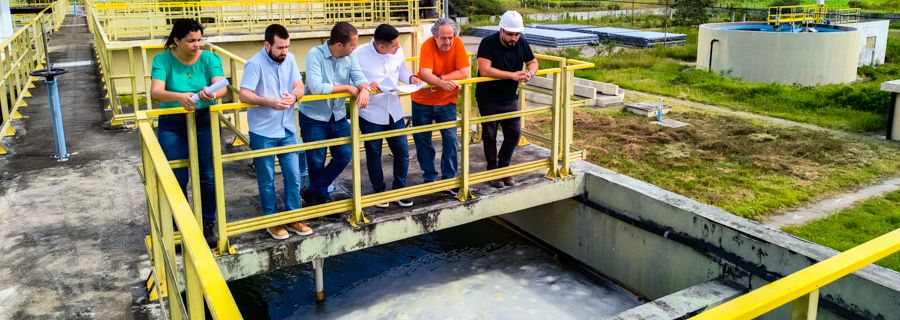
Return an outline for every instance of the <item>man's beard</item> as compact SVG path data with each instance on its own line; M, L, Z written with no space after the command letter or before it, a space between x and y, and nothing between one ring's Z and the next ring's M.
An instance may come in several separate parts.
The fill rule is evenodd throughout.
M284 61L286 57L286 55L279 57L273 56L270 50L269 52L267 52L270 58L274 61L278 63L280 63Z

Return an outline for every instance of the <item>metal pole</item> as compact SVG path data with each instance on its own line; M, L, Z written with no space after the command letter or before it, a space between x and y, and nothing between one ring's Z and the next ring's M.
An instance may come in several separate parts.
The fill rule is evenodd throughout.
M77 16L77 0L73 0L73 16Z
M712 39L710 43L709 58L708 67L708 71L712 72L713 71L711 67L712 63L713 55L713 49L714 43L718 42L720 40L716 39Z
M325 298L324 291L324 281L323 276L324 258L317 258L312 261L315 272L315 294L316 302L323 302Z

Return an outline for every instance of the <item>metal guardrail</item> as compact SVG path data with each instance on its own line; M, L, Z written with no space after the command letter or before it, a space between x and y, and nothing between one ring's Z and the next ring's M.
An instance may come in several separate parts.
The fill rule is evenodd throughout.
M555 74L552 106L488 116L472 116L473 104L473 84L495 80L483 77L457 81L462 87L462 103L458 120L454 121L368 134L360 134L358 108L350 108L351 136L288 146L223 154L221 136L222 114L258 106L241 103L233 103L210 106L210 119L216 194L218 243L214 251L216 255L234 253L235 249L229 242L229 237L270 227L350 211L348 223L355 227L368 222L363 213L363 208L380 203L429 194L459 187L458 199L463 202L472 198L471 185L505 177L541 170L547 170L547 178L556 179L571 175L570 163L584 157L583 152L571 152L573 115L569 97L573 94L574 71L593 67L592 63L537 54L539 59L555 61L560 67L538 70L537 75ZM353 151L351 165L353 176L352 198L238 221L226 221L223 163L345 144L351 144ZM174 289L165 282L175 280L174 247L177 243L190 243L191 255L204 249L205 242L198 232L200 205L199 190L193 190L193 212L187 204L171 173L172 168L191 168L192 179L198 179L198 162L196 139L189 139L189 158L169 161L162 154L151 123L153 117L170 114L186 114L188 123L188 137L196 136L196 120L193 113L180 108L138 110L136 117L141 136L144 161L144 173L148 196L148 210L151 215L151 234L148 239L148 246L151 250L157 292L166 293L175 309L184 305L177 290L184 289L188 298L188 307L202 292L210 305L223 302L210 301L209 287L189 284ZM444 180L367 195L362 194L361 160L360 148L365 141L450 128L461 128L460 176L455 179ZM508 167L475 173L470 172L470 160L471 127L475 124L548 112L552 112L552 123L549 137L542 137L553 151L548 159L532 161ZM163 176L172 185L163 190L167 197L176 201L178 206L165 207L160 201L158 180ZM304 96L300 101L304 102L345 97L353 99L348 93ZM182 232L176 232L170 223L172 215ZM195 275L187 274L186 280L205 275L198 270ZM205 271L218 274L218 270L210 268ZM191 230L185 231L183 224ZM214 280L218 283L219 273Z
M828 12L826 5L795 5L793 6L781 6L769 7L768 10L767 23L771 25L776 25L788 23L793 23L797 22L802 23L811 22L818 23L822 23Z
M693 317L691 320L708 320L753 319L792 301L791 320L808 319L816 319L819 294L819 289L869 264L900 251L900 228L864 243L762 287Z
M204 300L214 319L240 319L241 315L211 251L207 247L200 225L200 211L192 211L163 152L150 123L143 114L139 114L137 124L141 139L141 147L150 230L149 243L156 292L167 294L169 303L163 307L169 319L205 319ZM176 225L179 232L182 249L182 264L179 268L174 239ZM196 149L196 140L192 146Z
M419 0L262 0L260 1L196 1L174 2L110 2L102 3L88 0L88 5L112 41L133 38L155 38L165 36L170 32L170 20L181 18L194 18L204 23L206 35L219 35L241 33L249 34L262 33L270 23L279 23L290 29L327 30L336 22L343 21L365 27L384 23L417 25L422 22L435 20L427 18L420 18L420 12L431 9L438 15L442 14L439 0L435 6L425 7L419 5Z
M42 33L42 29L47 32L57 30L64 20L67 6L66 0L59 0L49 5L30 20L13 33L13 35L0 43L0 90L7 94L0 94L0 114L2 118L0 124L0 138L15 136L17 130L12 125L12 120L22 118L17 109L28 105L23 99L31 96L29 89L34 88L33 81L39 80L29 75L31 71L43 67L47 39ZM0 141L0 156L9 153Z
M328 0L246 1L160 2L131 2L120 0L113 0L100 3L88 0L86 4L87 24L93 35L95 51L105 89L105 97L113 115L110 125L124 125L134 120L134 114L143 104L148 111L151 107L149 96L149 61L145 50L162 48L160 46L133 44L121 40L138 35L144 38L162 37L168 34L171 20L178 18L196 18L205 24L205 34L226 33L261 34L270 23L281 23L287 27L308 30L320 28L327 29L336 21L346 21L362 26L373 25L384 22L415 25L435 19L419 18L421 11L430 10L440 13L441 0L435 1L435 6L427 7L419 6L419 0L350 0L332 1ZM127 70L117 74L113 73L113 55L127 57L129 65ZM144 63L144 75L140 75L135 63L139 51ZM235 65L232 60L231 71L242 71L241 65ZM321 6L314 10L308 6ZM122 90L128 85L131 90ZM140 101L141 94L146 101Z

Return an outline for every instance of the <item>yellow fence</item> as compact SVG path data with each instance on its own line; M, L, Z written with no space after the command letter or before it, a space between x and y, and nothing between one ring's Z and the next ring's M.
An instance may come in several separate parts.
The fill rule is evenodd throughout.
M241 315L211 252L207 247L202 233L199 211L193 212L183 193L155 135L151 124L147 121L137 121L141 139L141 146L150 230L150 254L153 265L157 293L167 293L168 299L164 309L170 319L204 319L204 299L214 319L240 319ZM182 263L179 267L175 246L174 236L175 225L180 234L182 251ZM181 292L186 293L183 298Z
M538 59L554 61L559 67L540 70L536 75L553 75L553 104L547 107L527 108L520 111L488 116L473 116L473 87L476 83L494 80L484 77L461 80L461 106L457 121L420 126L369 134L360 134L358 109L350 107L351 135L347 137L265 149L223 153L221 132L224 114L255 107L244 103L221 104L210 107L210 119L216 194L218 243L215 249L217 255L233 253L235 249L229 243L229 237L288 223L350 211L348 223L354 227L368 222L362 209L377 204L459 188L458 199L464 202L473 198L470 191L473 184L535 171L545 171L548 178L555 179L571 175L570 163L583 158L584 153L571 151L573 117L571 101L575 70L591 68L593 64L581 61L538 54ZM351 168L353 177L351 198L238 221L227 221L223 164L230 162L346 144L351 144L352 155ZM164 193L179 193L179 197L167 196L177 200L178 206L162 210L164 204L158 204L159 183L150 177L160 177L166 162L165 175L170 183L175 183L171 173L173 168L189 168L194 182L199 179L196 139L189 139L189 159L164 159L152 128L152 117L171 114L186 114L188 125L188 137L196 137L196 124L194 114L179 108L138 111L136 116L144 150L144 163L152 230L148 245L151 249L155 275L164 277L156 280L157 292L168 292L169 300L176 291L166 283L166 279L178 279L173 274L176 266L164 255L171 253L176 243L192 242L191 247L198 249L206 244L195 228L200 218L199 184L193 184L192 196L193 210L184 201L176 183ZM365 141L439 130L450 128L461 128L460 174L458 178L439 181L367 195L362 194L361 157L360 149ZM552 123L549 136L537 137L553 150L549 158L476 173L471 172L469 147L472 142L472 126L480 123L527 116L540 113L552 113ZM300 102L347 97L353 98L346 93L304 96ZM173 230L170 216L174 216L180 230L184 230L179 219L190 220L191 231L182 234ZM188 300L199 295L189 291L202 289L210 304L207 288L190 287L179 287L188 291ZM182 301L174 301L169 304L179 306ZM155 157L152 163L148 163L148 157ZM150 153L146 146L153 146Z
M264 0L260 1L197 1L175 2L120 2L104 3L88 1L88 9L95 16L111 41L138 38L142 39L163 37L169 33L171 20L182 18L194 18L204 23L206 35L243 34L262 33L270 23L279 23L290 29L327 30L336 22L343 21L365 27L385 23L417 25L421 22L433 20L420 18L420 12L430 11L441 15L441 6L421 7L418 0Z
M792 301L791 320L816 319L819 294L819 289L869 264L900 251L900 228L827 259L723 304L690 319L693 320L710 320L753 319Z
M812 22L821 24L826 17L827 11L827 7L823 5L796 5L794 6L783 6L769 7L767 20L768 24L782 24L799 22L800 23Z
M48 6L23 25L9 38L0 43L0 90L6 93L0 95L0 115L3 119L0 123L0 138L15 136L16 132L11 120L22 118L18 109L27 106L24 98L32 96L29 89L34 88L33 81L39 80L29 74L32 70L41 68L45 57L46 40L42 32L42 25L45 32L50 32L59 28L65 17L67 4L66 0L59 0ZM4 155L9 152L2 144L0 139L0 155Z
M105 96L112 114L111 125L120 125L134 121L135 113L143 105L150 110L149 87L149 62L147 49L160 49L161 46L130 43L124 39L139 37L146 39L163 37L169 33L171 20L178 18L196 18L205 24L205 34L261 34L270 23L280 23L289 28L305 30L322 29L327 30L337 21L347 21L360 26L369 26L384 22L414 25L435 19L420 18L422 12L430 11L440 14L440 0L433 7L421 7L418 0L405 0L275 1L134 2L117 0L101 3L86 1L87 24L94 37L95 52L105 89ZM114 57L128 61L128 70L113 74ZM243 61L237 57L232 63L232 78L242 70L242 66L234 66L235 61ZM144 67L143 75L135 66L137 59L142 59Z

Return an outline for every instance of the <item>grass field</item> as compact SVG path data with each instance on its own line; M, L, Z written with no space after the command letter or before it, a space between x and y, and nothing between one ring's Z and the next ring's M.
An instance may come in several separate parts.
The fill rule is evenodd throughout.
M840 251L844 251L900 227L900 190L879 198L868 200L848 210L843 211L830 217L801 226L784 228L784 231L813 242L827 246ZM889 256L876 263L877 264L900 272L900 252Z
M691 110L676 106L672 118L690 123L689 127L670 129L651 124L650 119L627 114L619 110L578 109L575 113L575 145L588 151L588 161L706 203L720 207L739 216L758 220L786 208L797 206L900 171L900 146L888 143L867 141L839 136L822 131L778 126L733 116ZM549 116L529 118L526 122L528 129L547 132Z

